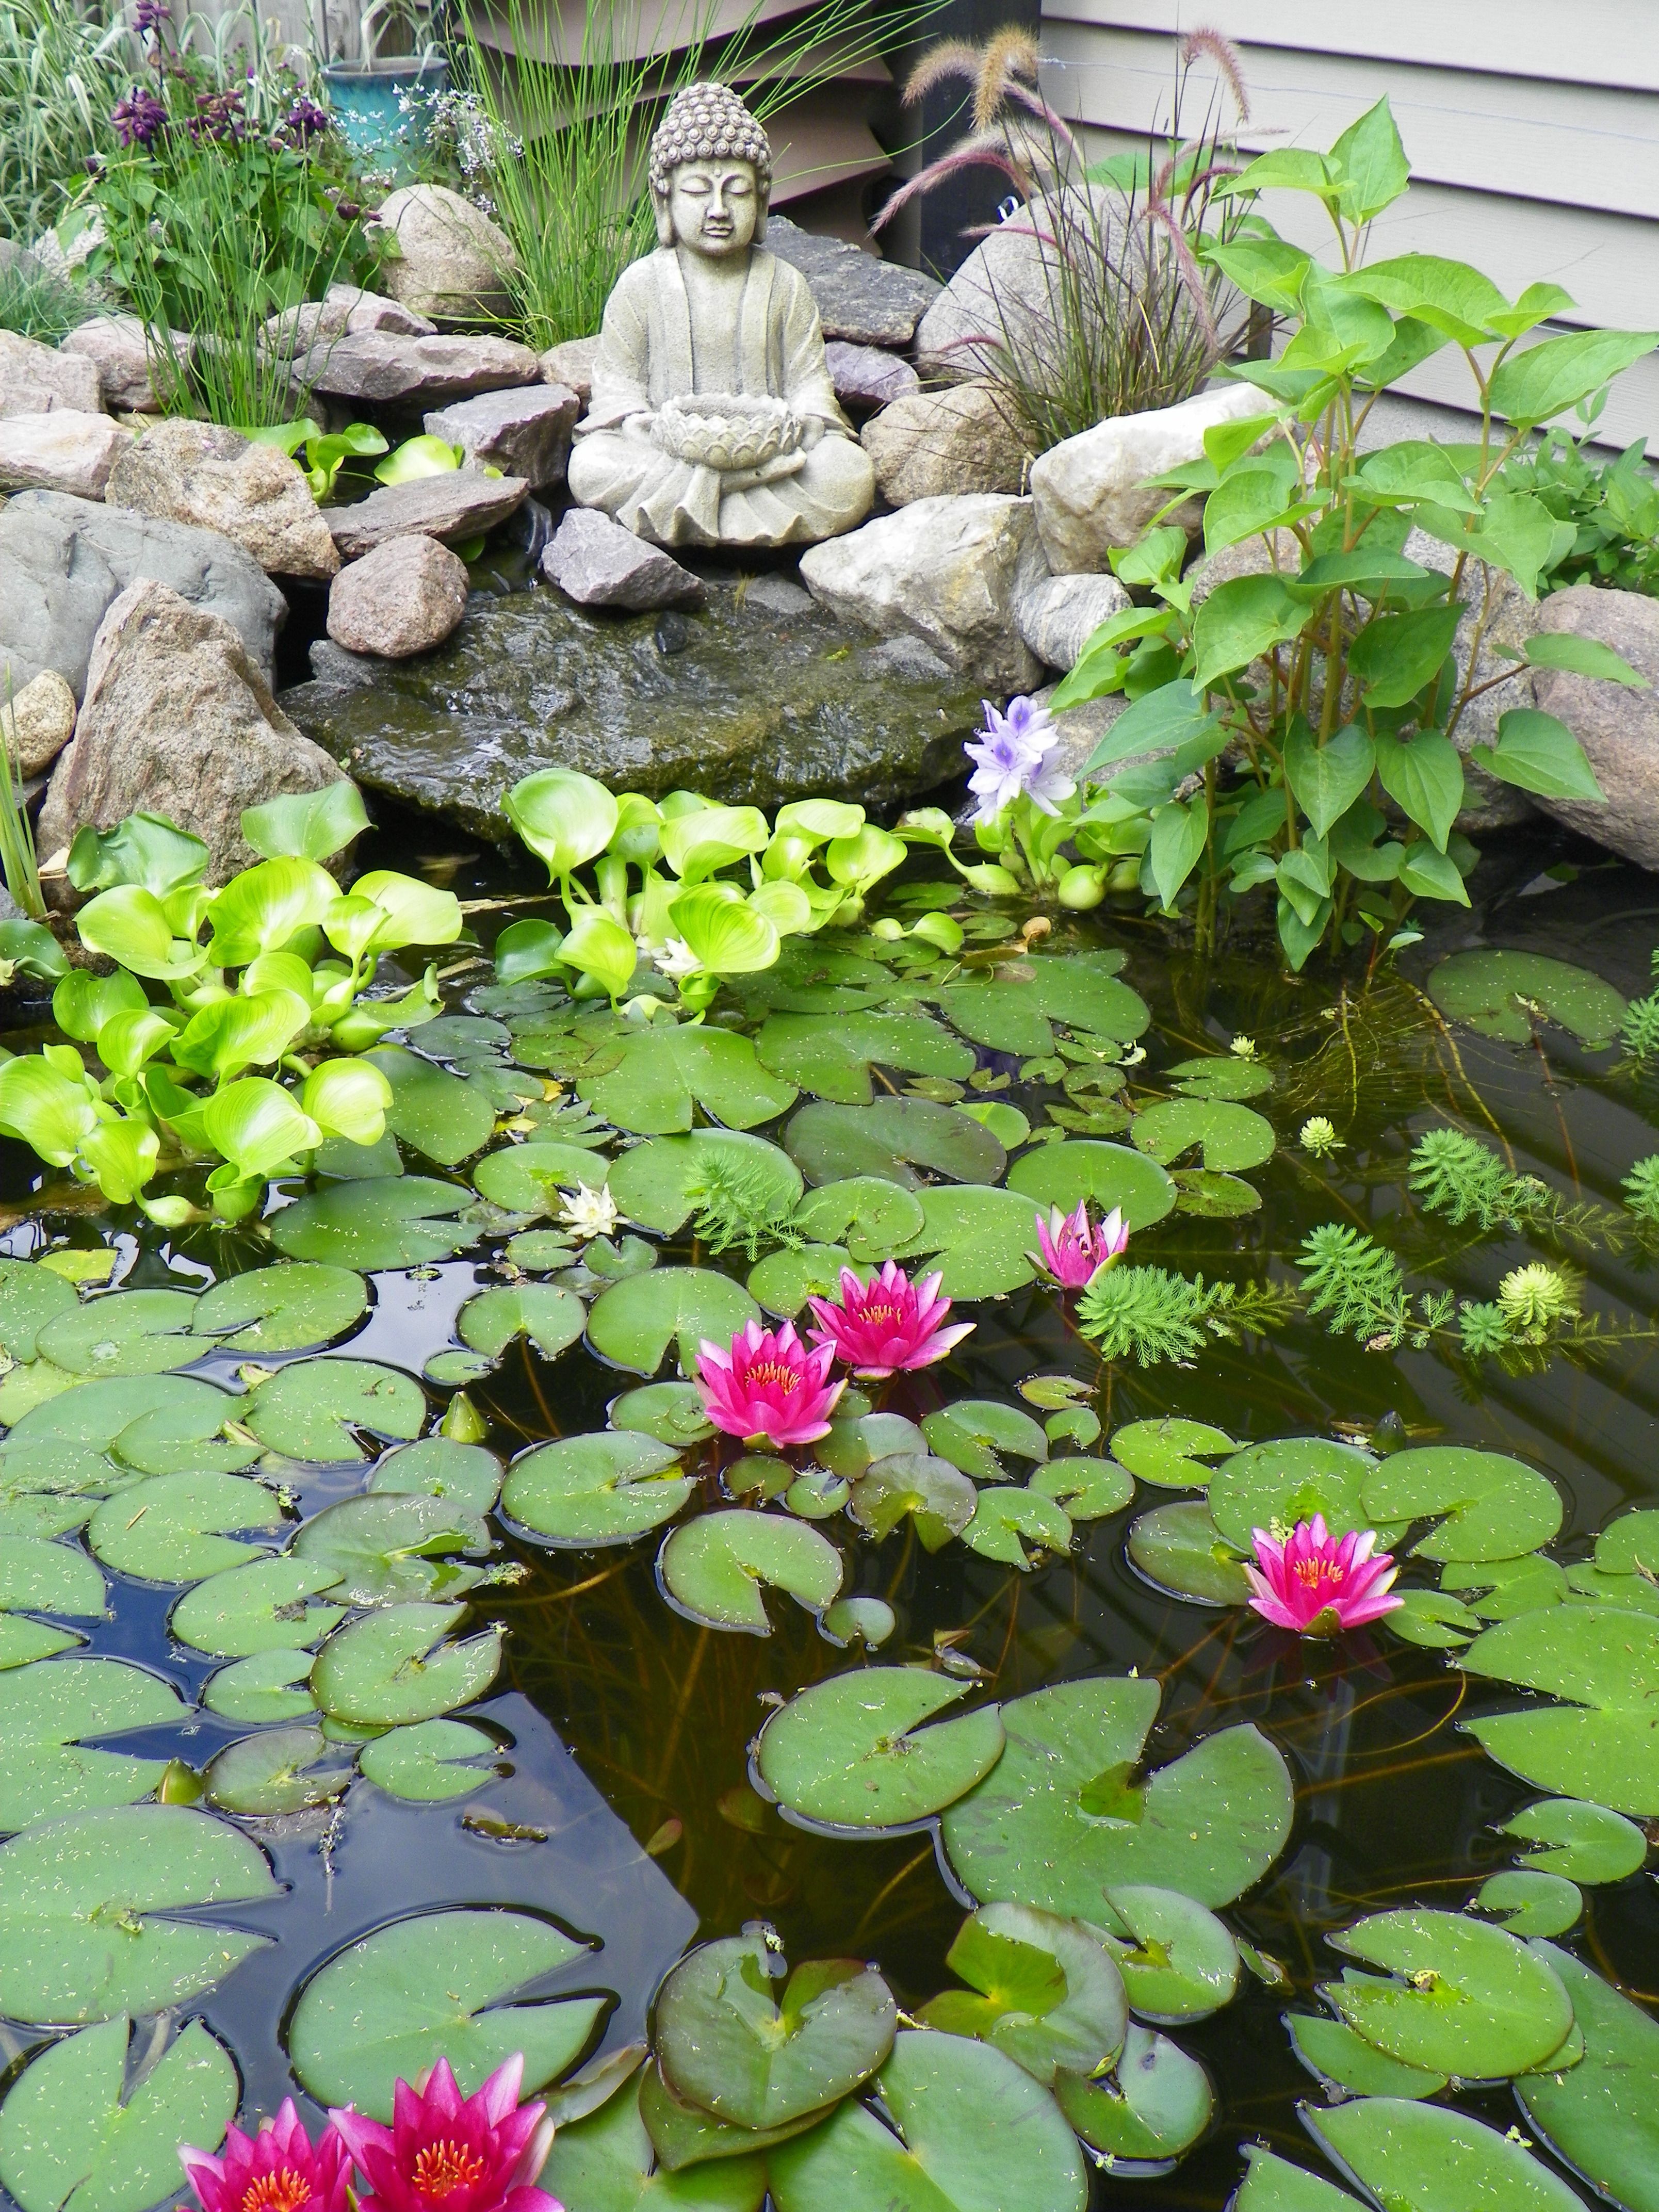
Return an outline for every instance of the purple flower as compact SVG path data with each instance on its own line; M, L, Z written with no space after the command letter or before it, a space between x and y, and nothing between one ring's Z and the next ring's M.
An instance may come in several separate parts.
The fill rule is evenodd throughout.
M132 27L139 35L157 34L170 20L168 0L137 0Z
M295 99L285 120L285 129L299 144L304 145L330 128L330 118L326 111L304 94L300 94Z
M1006 715L984 701L986 720L982 743L966 744L964 750L976 764L969 788L980 801L973 818L977 823L990 823L1012 803L1024 795L1043 813L1052 816L1075 789L1074 781L1043 757L1058 741L1060 734L1046 708L1022 696L1011 699Z
M137 87L112 110L110 119L119 143L128 147L136 145L149 149L167 122L167 111L161 102L144 88Z

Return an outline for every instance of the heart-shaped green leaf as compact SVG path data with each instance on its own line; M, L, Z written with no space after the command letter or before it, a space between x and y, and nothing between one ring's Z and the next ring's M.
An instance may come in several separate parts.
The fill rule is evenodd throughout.
M593 1348L608 1359L647 1376L654 1375L672 1345L676 1347L682 1372L692 1372L701 1340L707 1338L724 1348L750 1319L758 1319L759 1307L739 1284L708 1268L659 1267L617 1282L601 1294L590 1310L587 1332Z
M0 1672L0 1830L20 1830L37 1821L104 1807L125 1806L149 1794L165 1772L166 1760L86 1747L86 1739L182 1722L189 1710L171 1684L135 1665L113 1658L77 1656L43 1661Z
M331 1802L343 1793L351 1778L350 1768L319 1768L316 1763L325 1756L328 1747L321 1729L308 1724L267 1729L227 1747L209 1763L203 1778L207 1802L234 1814L259 1817L289 1814Z
M800 1172L785 1152L766 1140L738 1131L696 1130L684 1136L661 1138L624 1152L613 1164L607 1185L626 1219L666 1235L677 1231L712 1196L731 1194L740 1200L742 1213L758 1220L790 1217L803 1189Z
M963 1544L980 1555L1026 1572L1036 1563L1024 1546L1058 1556L1069 1549L1073 1533L1069 1516L1054 1500L1030 1488L991 1486L978 1492L974 1516L960 1533Z
M1538 1787L1587 1799L1640 1819L1659 1814L1659 1741L1652 1725L1654 1702L1659 1696L1659 1619L1607 1606L1578 1604L1525 1613L1487 1629L1461 1656L1464 1670L1567 1701L1484 1717L1466 1724L1491 1757Z
M994 1184L1000 1180L1006 1163L1003 1146L985 1126L955 1107L921 1098L884 1098L863 1107L819 1102L804 1107L790 1121L783 1142L811 1184L878 1180L914 1190L922 1185L919 1168L963 1183Z
M930 1449L979 1481L995 1483L1006 1480L1006 1471L999 1451L1039 1463L1048 1458L1047 1434L1027 1413L996 1401L963 1399L927 1416L921 1425Z
M834 1599L841 1587L844 1566L840 1552L823 1534L803 1521L738 1510L704 1514L671 1532L659 1553L657 1569L665 1593L692 1619L708 1626L769 1635L771 1627L762 1594L763 1586L783 1589L810 1610L819 1611Z
M359 1431L380 1437L413 1438L420 1434L427 1412L425 1396L411 1378L394 1370L364 1361L319 1358L290 1364L258 1385L251 1400L246 1424L261 1443L296 1460L322 1463L361 1462L372 1455L356 1440Z
M927 1728L921 1724L966 1694L966 1684L904 1668L874 1668L836 1676L803 1690L767 1721L755 1756L761 1778L781 1804L804 1819L855 1829L890 1827L923 1820L961 1797L994 1766L1002 1751L1004 1727L994 1705Z
M754 1042L757 1056L766 1068L816 1097L853 1104L867 1104L872 1097L872 1066L879 1065L912 1074L964 1080L976 1066L974 1053L926 1016L913 1012L856 1012L832 1016L779 1012L769 1016Z
M426 1177L380 1175L322 1189L282 1209L270 1223L271 1240L288 1256L364 1271L410 1267L449 1257L471 1240L472 1231L446 1218L458 1213L470 1200L466 1188Z
M1117 1962L1131 2005L1140 2018L1161 2024L1204 2017L1230 2002L1237 1988L1240 1961L1233 1938L1218 1917L1192 1899L1158 1887L1122 1885L1106 1889L1103 1922L1108 1948Z
M1625 1018L1626 1002L1617 990L1588 970L1540 954L1485 949L1453 954L1430 974L1429 993L1448 1019L1466 1024L1483 1034L1515 1043L1528 1042L1540 1017L1568 1030L1592 1049L1611 1048Z
M476 1516L429 1494L380 1494L344 1498L312 1516L299 1531L290 1547L290 1556L331 1571L337 1580L329 1585L333 1601L355 1605L383 1605L406 1601L453 1598L477 1583L481 1570L458 1566L447 1555L458 1552L483 1556L491 1548L488 1531Z
M1205 2069L1170 2039L1133 2021L1127 2029L1123 2050L1109 2077L1098 2081L1066 2071L1056 2075L1055 2094L1062 2113L1085 2141L1109 2158L1164 2168L1193 2146L1209 2125L1214 2103Z
M203 1705L223 1717L252 1726L295 1720L316 1710L307 1682L312 1662L309 1652L276 1650L262 1652L219 1668L210 1676L202 1693Z
M763 1067L750 1039L699 1024L632 1030L623 1037L616 1066L604 1074L580 1076L577 1087L584 1101L617 1127L649 1136L690 1129L694 1107L701 1105L711 1119L727 1127L750 1128L787 1110L798 1095L794 1085Z
M1343 2022L1322 2014L1286 2014L1285 2022L1298 2058L1322 2084L1352 2095L1378 2095L1413 2099L1435 2096L1448 2085L1445 2075L1390 2057Z
M1143 1109L1134 1118L1131 1133L1136 1148L1158 1162L1170 1165L1196 1147L1205 1169L1235 1172L1260 1166L1272 1157L1276 1142L1271 1124L1249 1107L1224 1101L1183 1097L1158 1101Z
M346 1268L313 1262L278 1265L230 1277L214 1285L198 1300L191 1322L192 1334L218 1338L227 1347L258 1354L295 1350L329 1343L354 1327L368 1308L368 1291L362 1277Z
M1522 1865L1558 1875L1583 1885L1620 1881L1643 1867L1648 1852L1648 1838L1635 1823L1602 1806L1565 1798L1540 1800L1502 1824L1503 1832L1546 1847L1521 1855Z
M1200 1462L1237 1450L1235 1441L1222 1429L1180 1417L1168 1416L1160 1419L1128 1423L1114 1431L1110 1441L1111 1455L1135 1478L1159 1487L1202 1489L1207 1486L1212 1474Z
M501 1461L481 1445L464 1443L442 1435L434 1435L388 1453L380 1461L368 1481L369 1492L398 1494L428 1494L447 1503L453 1511L474 1514L486 1513L495 1502L501 1483Z
M492 1739L467 1723L439 1718L392 1729L363 1746L358 1762L367 1778L389 1794L406 1800L425 1802L446 1802L465 1796L495 1778L494 1766L481 1763L493 1759L497 1747Z
M1548 1478L1507 1455L1455 1446L1433 1446L1404 1449L1373 1466L1362 1482L1362 1501L1370 1525L1400 1524L1425 1516L1447 1516L1412 1548L1425 1558L1458 1562L1510 1559L1535 1550L1551 1540L1560 1528L1564 1510L1559 1494Z
M1102 1214L1118 1208L1132 1230L1144 1230L1175 1209L1176 1187L1161 1165L1127 1147L1090 1139L1067 1140L1023 1154L1010 1170L1007 1187L1044 1210L1056 1205L1068 1213L1086 1199ZM1035 1243L1035 1227L1028 1232L1028 1241Z
M58 1317L78 1310L79 1302L74 1285L54 1271L30 1261L0 1258L0 1348L15 1362L31 1362L38 1357L37 1341L39 1331Z
M971 1481L947 1462L923 1451L901 1451L876 1461L854 1484L847 1509L858 1526L879 1542L908 1516L913 1519L917 1538L927 1551L936 1552L966 1528L975 1515L978 1499Z
M508 1473L502 1497L502 1511L516 1523L556 1545L584 1547L629 1541L674 1516L688 1500L696 1485L680 1473L679 1450L649 1434L621 1429L558 1440L523 1455Z
M921 2017L931 2027L949 2033L975 2036L998 2048L1045 2086L1052 2083L1058 2068L1088 2075L1115 2060L1123 2044L1128 2019L1123 1979L1095 1933L1078 1923L1015 1905L982 1906L964 1923L946 1957L951 1969L981 1994L949 1990L921 2008Z
M65 1372L81 1376L107 1378L159 1375L186 1364L203 1355L203 1346L189 1334L197 1304L197 1298L185 1292L157 1290L112 1292L58 1316L40 1328L37 1339L40 1355Z
M190 1590L173 1608L170 1624L173 1636L190 1647L218 1657L240 1658L273 1651L299 1650L319 1640L340 1619L343 1607L335 1604L307 1605L303 1601L334 1587L337 1576L333 1567L282 1556L257 1561L210 1577Z
M1484 2212L1500 2204L1505 2212L1578 2212L1580 2199L1568 2185L1535 2160L1518 2142L1457 2112L1414 2101L1369 2097L1330 2108L1303 2108L1305 2124L1342 2169L1391 2212Z
M453 1166L481 1150L494 1133L496 1106L485 1087L449 1073L402 1047L386 1045L364 1055L390 1082L393 1100L386 1113L386 1126L412 1149L441 1166Z
M1588 2179L1597 2192L1633 2212L1659 2212L1659 2024L1583 1962L1548 1942L1535 1942L1531 1948L1555 1972L1569 1992L1585 2051L1578 2064L1557 2073L1547 2068L1517 2080L1516 2093L1529 2121L1559 2158Z
M560 2126L540 2185L565 2205L587 2207L597 2212L678 2212L689 2194L698 2212L760 2212L766 2190L766 2166L759 2155L734 2156L701 2168L687 2192L677 2189L670 2171L656 2172L657 2153L641 2113L641 2093L629 2082L589 2117Z
M1131 1525L1126 1547L1132 1564L1154 1586L1200 1603L1228 1607L1245 1604L1251 1594L1239 1552L1224 1539L1206 1501L1182 1499L1139 1515Z
M357 1726L387 1727L432 1719L481 1695L494 1680L499 1666L502 1634L493 1626L457 1643L443 1641L466 1608L459 1604L400 1603L372 1612L335 1631L320 1650L309 1679L319 1704L332 1717Z
M1328 1939L1335 1948L1400 1978L1393 1980L1363 1974L1322 1985L1321 1993L1341 2019L1387 2055L1429 2070L1474 2080L1503 2079L1538 2067L1559 2049L1572 2026L1572 2002L1552 1968L1506 1931L1459 1914L1419 1908L1377 1914Z
M275 1530L283 1525L283 1509L275 1494L263 1485L233 1474L161 1474L125 1487L93 1513L88 1534L97 1557L116 1571L155 1582L177 1583L197 1580L235 1566L256 1557L260 1547L228 1537L229 1530Z
M1224 1462L1210 1480L1207 1504L1223 1539L1238 1553L1251 1553L1255 1528L1288 1530L1321 1513L1334 1534L1369 1528L1376 1531L1382 1549L1404 1532L1407 1516L1387 1522L1368 1510L1363 1486L1375 1464L1369 1454L1325 1438L1299 1437L1249 1446Z
M605 1184L609 1164L602 1156L574 1145L532 1139L491 1152L473 1170L473 1180L480 1196L508 1211L530 1216L557 1212L564 1201L564 1194L583 1185L593 1190Z

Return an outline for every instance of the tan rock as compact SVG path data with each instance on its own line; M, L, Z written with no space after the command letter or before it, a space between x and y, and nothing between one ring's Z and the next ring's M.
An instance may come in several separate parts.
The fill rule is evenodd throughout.
M601 342L598 334L562 342L546 349L540 356L542 377L548 384L562 384L575 392L584 410L591 399L594 362Z
M352 401L434 407L487 392L535 383L542 375L538 356L529 349L496 336L448 334L424 337L375 330L321 339L293 363L293 374L301 385L325 397Z
M1606 803L1540 797L1535 803L1547 815L1649 871L1659 870L1659 605L1651 598L1626 590L1576 586L1546 599L1539 614L1537 629L1594 640L1619 653L1650 686L1640 690L1606 679L1540 668L1532 678L1538 707L1566 724L1578 740L1606 796Z
M433 538L419 535L393 538L342 570L331 585L326 626L331 638L349 651L399 659L437 647L453 633L465 613L469 587L465 566L453 552Z
M488 477L471 471L460 471L378 489L363 500L330 511L329 526L341 559L349 562L360 559L384 543L402 537L420 535L459 544L487 532L510 515L526 497L529 487L521 477Z
M392 300L356 286L338 283L330 285L322 301L306 301L269 318L264 326L269 342L275 347L289 347L295 352L301 352L325 339L380 331L397 335L427 336L436 334L436 325L428 318Z
M0 416L0 490L44 489L94 500L104 499L109 478L122 455L134 444L133 434L104 413L56 408L48 412Z
M424 430L462 448L464 465L481 470L494 466L507 475L524 477L533 492L556 490L564 485L572 431L582 403L568 386L544 382L482 394L424 414Z
M517 258L507 234L462 196L438 184L416 184L395 191L382 203L377 220L391 247L380 267L380 278L392 299L425 316L464 320L501 311L510 305L505 279L517 270Z
M93 362L97 369L102 404L112 413L159 412L158 383L164 392L167 387L169 374L166 353L152 357L143 321L133 314L114 314L94 318L70 332L60 343L61 355L81 356ZM186 333L171 333L171 346L181 363L188 358L191 341Z
M268 574L325 580L337 573L340 562L329 529L296 464L274 447L253 441L219 425L175 418L149 428L112 471L106 498L148 514L217 531L242 545Z
M342 776L335 761L301 734L276 705L259 671L230 624L191 605L166 586L146 579L131 584L110 606L94 643L85 696L73 740L57 763L35 833L43 853L65 847L83 823L109 830L139 809L161 813L204 840L210 850L206 881L216 886L258 859L240 834L242 810L282 794L318 789Z
M72 687L57 671L44 670L7 702L0 698L0 727L15 768L26 778L38 775L55 759L73 736L76 717L76 702Z
M890 505L900 507L921 499L988 493L1018 495L1023 490L1029 458L1026 439L1006 399L988 382L971 382L900 398L870 419L860 435L874 466L878 490Z
M103 410L99 373L94 363L9 331L0 330L0 419L42 414L59 409L94 414Z

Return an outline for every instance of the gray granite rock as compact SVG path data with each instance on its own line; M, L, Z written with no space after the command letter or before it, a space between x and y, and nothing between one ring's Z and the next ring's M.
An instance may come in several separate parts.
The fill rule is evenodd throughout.
M528 486L520 477L488 477L467 470L377 489L362 501L327 511L327 522L342 561L356 561L390 538L417 533L450 544L463 543L489 530L515 511L528 494Z
M1053 717L1060 739L1047 757L1048 762L1079 785L1097 746L1131 702L1121 693L1062 709ZM1114 775L1156 757L1149 754L1114 764L1102 775ZM1050 706L1057 685L1049 685L1031 695L1035 704Z
M825 337L864 345L899 348L909 345L921 319L942 289L936 280L842 241L811 234L780 214L769 216L765 248L799 269L806 279L817 305Z
M1613 682L1540 669L1532 677L1537 706L1571 728L1587 755L1607 803L1540 798L1534 803L1551 817L1649 871L1659 871L1659 689L1634 690ZM1542 603L1537 628L1595 640L1621 655L1652 686L1659 687L1659 603L1641 593L1581 586L1555 594Z
M0 507L0 678L20 689L43 668L56 668L82 696L94 637L111 603L134 581L149 578L165 583L196 609L222 617L233 626L265 684L271 681L276 633L288 615L283 597L243 548L216 532L154 519L61 494L35 491L21 493Z
M48 412L0 416L0 490L44 489L97 501L105 497L109 479L125 450L133 444L133 434L100 410L88 413L58 406Z
M929 373L962 378L982 376L995 370L1000 356L1012 352L1020 356L1030 372L1053 371L1062 356L1055 328L1062 303L1075 296L1075 288L1062 285L1063 264L1074 256L1093 254L1109 234L1112 200L1104 191L1096 189L1086 202L1076 192L1059 203L1039 198L994 228L976 244L927 312L915 335L917 359Z
M424 316L469 321L506 312L511 305L504 281L518 264L507 234L463 196L437 184L416 184L393 191L381 203L375 221L388 245L378 274L392 298Z
M94 362L7 330L0 330L0 418L42 414L60 409L93 415L103 410L100 374Z
M1022 638L1045 666L1066 673L1076 665L1091 635L1103 623L1127 610L1130 604L1127 592L1115 577L1068 575L1041 579L1020 596L1014 611Z
M1023 491L1030 459L1025 435L1006 398L988 382L971 382L915 392L884 408L864 425L860 438L873 465L881 496L897 507L919 500L983 493L1019 494Z
M355 653L325 637L313 641L307 650L313 679L326 687L337 690L370 687L377 681L384 663L376 656Z
M801 585L783 575L769 574L752 577L743 588L746 608L763 610L788 620L812 613L817 604Z
M921 386L915 368L901 355L884 348L836 340L826 343L825 359L837 398L845 405L865 408L884 407L915 394Z
M216 531L240 544L268 574L325 581L337 571L339 558L325 518L296 464L279 449L214 423L172 417L158 422L130 444L111 471L106 496L109 501L157 518Z
M112 603L97 632L75 737L54 768L36 829L39 848L48 855L65 848L83 824L109 830L139 809L161 813L204 840L210 852L206 880L216 886L257 859L240 835L241 811L281 794L315 790L341 776L333 761L303 736L274 704L263 674L229 623L190 604L165 585L147 579L128 587Z
M483 394L425 414L424 430L464 449L465 465L479 470L490 465L508 475L524 478L534 493L559 489L563 486L573 428L582 405L574 392L560 384L541 382Z
M295 358L295 378L323 397L371 404L436 407L482 392L532 383L540 380L539 358L526 347L495 336L447 335L411 337L378 329L323 340Z
M586 409L591 398L594 362L601 340L597 335L562 342L544 350L540 356L542 377L549 385L562 385L575 392L582 408Z
M1041 666L1018 634L1013 611L1018 599L1044 573L1030 500L996 495L922 499L840 538L809 549L801 560L801 576L816 599L845 619L861 621L887 635L909 631L986 691L1006 694L1029 690L1039 677Z
M704 610L626 617L576 608L555 591L474 598L455 636L424 659L382 665L371 685L312 682L283 695L282 706L362 783L456 820L474 836L506 836L500 797L508 784L538 768L566 764L623 788L654 793L690 787L724 802L765 806L838 792L877 809L920 798L960 769L962 740L980 721L980 690L910 637L883 644L865 626L843 624L817 607L787 623L754 600L750 592L712 591Z
M265 328L270 343L301 352L325 340L374 331L408 336L436 335L436 323L396 301L354 285L337 283L329 285L322 301L303 302L268 319Z
M330 638L350 652L397 659L428 651L450 636L464 616L470 588L465 566L450 550L428 536L416 535L391 538L337 574L330 588L327 623Z
M541 557L542 573L570 599L580 605L640 612L672 606L701 605L706 595L703 583L665 551L646 542L598 511L577 507L567 512Z

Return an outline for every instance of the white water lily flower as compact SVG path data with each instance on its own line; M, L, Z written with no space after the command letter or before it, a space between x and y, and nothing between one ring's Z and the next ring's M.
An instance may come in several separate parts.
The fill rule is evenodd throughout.
M653 957L653 963L658 971L665 977L677 981L702 972L702 963L684 939L670 937L664 946Z
M559 1215L560 1223L578 1237L585 1240L611 1234L620 1216L616 1200L607 1188L592 1189L580 1182L575 1194L566 1199Z

